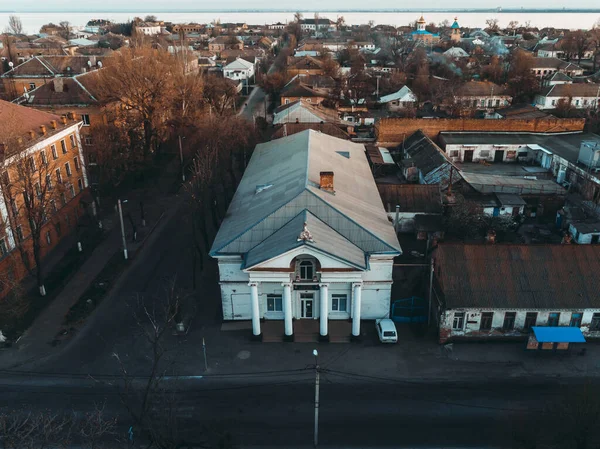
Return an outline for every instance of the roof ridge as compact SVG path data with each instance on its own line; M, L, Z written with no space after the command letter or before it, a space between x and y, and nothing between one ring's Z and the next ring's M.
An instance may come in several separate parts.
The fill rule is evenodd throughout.
M81 82L77 79L79 75L73 77L73 80L89 95L91 99L92 99L97 102L98 101L87 89Z
M46 63L48 61L44 61L42 60L43 56L37 56L35 57L52 75L56 75L56 68L52 67L54 68L54 70L49 67L49 65L52 66L48 62L48 66Z

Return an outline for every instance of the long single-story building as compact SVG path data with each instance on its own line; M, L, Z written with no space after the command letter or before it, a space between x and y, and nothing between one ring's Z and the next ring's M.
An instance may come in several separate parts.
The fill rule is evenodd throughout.
M402 252L396 234L383 206L362 145L310 130L306 130L290 136L257 145L213 244L210 255L218 260L224 320L252 320L253 336L261 336L261 320L281 320L286 340L294 337L294 320L319 320L320 337L327 338L329 320L352 320L352 336L360 337L361 321L389 317L393 259Z
M439 327L439 343L462 338L497 339L502 338L527 338L533 326L578 326L585 337L600 337L600 290L597 278L594 274L600 270L600 247L591 245L538 245L441 243L434 253L435 273L433 303Z

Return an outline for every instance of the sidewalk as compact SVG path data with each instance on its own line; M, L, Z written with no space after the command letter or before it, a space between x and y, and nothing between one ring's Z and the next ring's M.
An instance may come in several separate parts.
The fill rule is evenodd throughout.
M116 252L122 251L122 238L118 215L115 213L102 217L103 227L109 234L93 251L89 257L53 301L43 310L30 327L12 347L0 350L0 369L13 368L33 360L42 358L51 354L57 350L53 343L60 332L66 330L63 322L68 311L79 299L96 278ZM130 210L124 210L124 221L129 255L129 259L133 259L143 246L157 224L161 221L165 211L172 203L172 197L167 196L163 198L152 198L145 207L146 226L142 228L140 215L138 211ZM131 224L126 217L130 211L137 228L137 241L133 243ZM134 192L129 197L132 204L139 204L139 197Z

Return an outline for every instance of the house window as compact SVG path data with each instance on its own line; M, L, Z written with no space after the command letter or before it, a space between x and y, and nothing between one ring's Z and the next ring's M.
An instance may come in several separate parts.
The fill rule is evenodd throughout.
M57 183L62 183L62 177L61 173L60 168L57 168L55 172L56 173Z
M50 231L47 231L46 234L46 241L49 246L51 243L51 235Z
M51 145L51 149L52 155L54 160L58 159L58 155L57 150L55 145Z
M556 100L552 100L551 104L553 105L551 106L555 106L556 104Z
M7 247L5 238L1 238L0 241L0 256L4 256L8 253L8 249Z
M11 206L11 207L13 214L15 217L19 215L19 210L15 200L13 199L10 200Z
M90 146L94 143L93 142L92 137L88 136L85 136L84 139L85 145Z
M311 280L313 279L314 271L314 266L313 262L308 260L305 260L300 262L299 266L300 278L302 280Z
M345 294L333 294L332 297L332 303L331 310L337 312L347 312L347 295Z
M38 198L40 198L42 196L42 192L40 183L38 182L36 182L34 186L35 187L35 191Z
M283 310L282 300L282 296L278 294L268 294L267 297L267 311L270 312L282 312Z
M505 315L503 325L503 330L506 331L513 330L515 324L516 312L506 312Z
M582 319L582 314L581 312L572 313L572 314L570 322L570 327L581 327Z
M286 98L284 101L285 104L289 104L290 102L290 100Z
M556 312L558 313L550 313L548 319L548 321L547 325L556 327L559 323L560 313Z
M22 242L24 239L22 227L23 226L19 225L16 228L16 232L17 240L18 242Z
M594 313L590 324L590 331L600 331L600 313Z
M36 87L35 83L29 83L29 89L30 91L35 89Z
M46 189L49 191L51 191L53 187L52 185L51 176L52 175L48 174L46 176Z
M454 315L453 320L452 329L458 330L462 330L464 327L464 323L465 313L463 312L455 312Z
M78 182L78 189L80 193L83 189L83 183L81 179L78 179L77 184Z
M67 225L67 227L70 227L70 217L67 213L65 216L65 221Z
M75 189L72 183L69 187L69 191L71 196L71 198L75 197L76 194Z
M480 330L484 331L485 330L491 330L492 326L493 314L493 312L486 312L482 313L480 325Z
M78 171L79 171L80 166L79 161L79 159L78 158L74 158L74 162L75 170Z
M32 173L36 171L36 166L34 157L30 157L29 160L29 167Z
M52 209L55 214L57 211L56 202L53 198L50 202L51 206Z
M65 154L67 153L67 148L65 140L64 139L60 141L62 153Z
M69 135L69 137L71 145L72 148L76 148L77 145L76 144L75 136L73 135Z
M60 195L62 206L65 206L67 202L65 193L63 192L62 191Z
M58 237L60 237L61 233L61 224L59 221L55 223L55 229Z
M90 126L90 119L88 114L81 114L81 119L83 123L83 126Z
M48 164L47 157L44 149L40 153L41 161L43 165L47 165Z
M69 162L65 163L65 168L67 176L70 177L72 175L71 168Z

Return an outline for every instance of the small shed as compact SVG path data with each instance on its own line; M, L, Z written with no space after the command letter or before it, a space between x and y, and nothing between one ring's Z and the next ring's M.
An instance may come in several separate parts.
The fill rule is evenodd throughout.
M569 232L573 237L574 241L579 244L595 244L600 243L600 222L594 219L587 219L589 220L571 222L569 226Z

